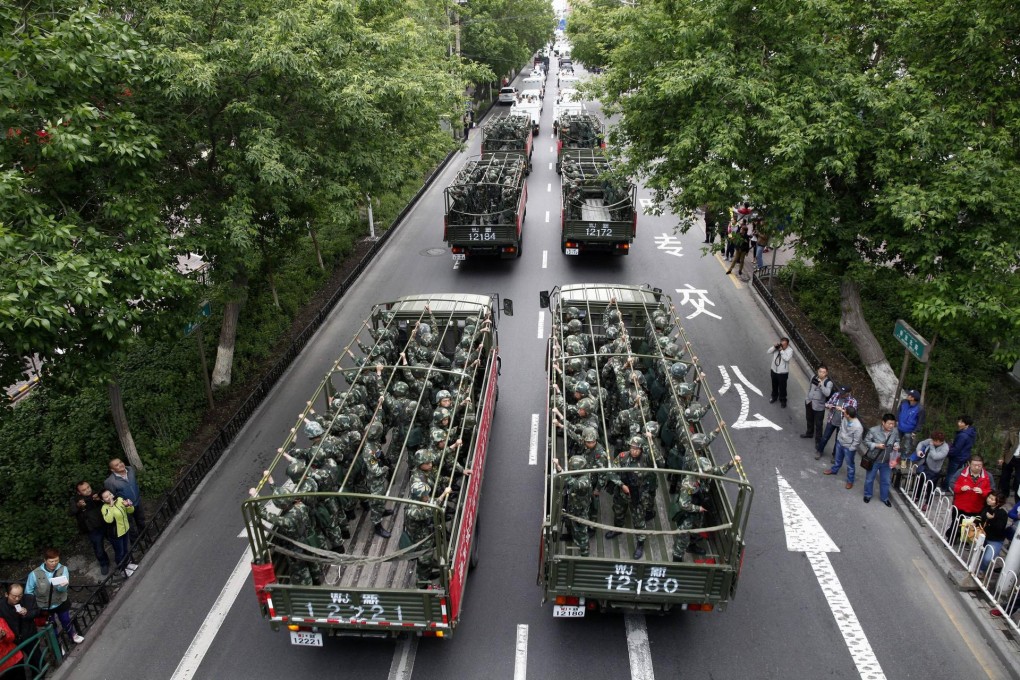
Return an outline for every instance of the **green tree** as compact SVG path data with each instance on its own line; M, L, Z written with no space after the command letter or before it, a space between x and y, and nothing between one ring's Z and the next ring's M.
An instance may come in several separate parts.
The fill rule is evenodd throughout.
M1017 357L1020 231L1015 228L1018 216L1018 92L1015 6L995 0L961 6L922 0L859 3L848 0L771 4L709 0L695 3L645 2L620 13L612 29L594 26L591 43L611 29L610 69L602 83L609 111L623 114L611 137L628 163L675 213L689 215L701 204L729 205L745 196L765 211L772 228L783 226L801 254L842 276L842 329L856 345L885 405L893 402L897 378L860 310L858 279L870 269L887 268L900 272L913 300L905 314L919 330L959 338L978 332L998 345L996 360L1006 362Z
M633 9L617 0L581 0L572 4L572 9L567 26L567 33L571 40L571 55L575 61L579 62L590 68L604 68L609 65L612 52L618 45L623 36L616 27L627 20L627 14Z
M462 51L464 56L488 67L496 74L507 74L528 62L531 56L551 38L555 25L555 19L551 4L546 0L472 0L461 8L463 26L462 37Z
M237 324L250 279L272 276L274 255L286 251L310 229L346 228L345 214L354 211L365 196L395 189L422 172L425 164L453 146L451 137L439 127L442 120L459 120L465 83L457 63L449 59L446 5L437 0L359 2L316 0L161 0L144 5L139 25L156 50L154 80L145 98L152 119L157 121L168 156L165 178L167 217L183 236L182 243L211 262L224 312L212 382L220 387L230 383Z
M144 80L148 53L136 32L98 3L24 1L0 6L0 50L6 65L0 73L0 129L5 130L0 149L0 335L2 374L6 384L21 368L22 357L38 354L52 382L61 379L80 385L94 383L107 386L113 419L126 455L133 465L142 468L127 422L116 377L117 362L143 335L158 332L169 308L187 287L169 250L171 235L162 222L154 188L154 168L161 158L153 131L138 115L134 91Z

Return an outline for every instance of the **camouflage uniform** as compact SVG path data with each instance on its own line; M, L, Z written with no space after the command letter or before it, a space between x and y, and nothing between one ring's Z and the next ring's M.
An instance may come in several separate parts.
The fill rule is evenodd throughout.
M263 520L273 526L276 532L289 540L319 547L319 543L312 529L312 521L309 508L299 501L294 502L279 500L274 502L284 510L278 516L267 511L265 503L258 503L258 513ZM315 563L287 556L291 584L304 586L321 584L320 568ZM281 543L281 547L296 553L304 553L303 549L286 540Z
M568 475L564 482L563 490L564 502L567 513L580 518L590 518L594 498L593 494L594 488L590 474ZM568 519L565 522L565 527L571 535L573 543L578 549L581 556L589 556L589 535L587 525ZM572 456L568 462L571 471L586 468L585 459L581 456Z
M412 544L423 541L418 549L422 554L416 559L416 576L419 582L431 581L436 563L435 557L434 526L434 511L432 507L425 507L417 505L407 504L405 508L404 521L404 527ZM432 489L427 480L429 476L418 468L412 476L409 495L411 499L427 503L431 502ZM419 454L427 451L422 449Z
M613 513L615 526L623 527L627 511L630 508L634 528L640 530L645 528L647 520L654 516L656 483L654 472L626 472L627 468L644 467L653 467L643 451L640 456L634 457L627 450L618 455L614 470L621 470L610 474L609 483L614 489ZM645 543L646 534L637 534L638 545ZM638 438L632 442L632 446L642 447L642 441ZM631 493L624 493L622 488L625 484ZM611 538L610 533L615 537L615 532L610 532L606 537Z
M685 530L697 529L703 526L706 508L697 502L700 494L703 489L704 482L702 478L694 475L685 475L680 485L675 504L676 510L672 518L676 523L678 529ZM734 465L732 461L721 466L712 466L708 458L694 457L696 467L700 467L702 473L721 476L727 473ZM674 542L673 553L673 560L677 562L682 561L685 554L688 550L693 537L693 533L684 533L677 536Z
M385 494L387 483L387 478L390 468L382 463L379 456L380 452L379 448L366 442L361 454L361 460L364 464L368 493L379 496ZM369 499L370 518L372 523L376 528L376 533L381 533L381 524L384 516L393 513L386 511L384 499L379 498Z

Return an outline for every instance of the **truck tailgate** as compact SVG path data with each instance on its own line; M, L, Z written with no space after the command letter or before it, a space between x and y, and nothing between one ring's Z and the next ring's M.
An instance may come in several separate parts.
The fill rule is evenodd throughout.
M424 630L449 629L445 590L419 590L415 589L374 591L358 589L335 589L325 586L294 586L274 584L266 588L270 596L268 602L271 621L283 624L294 624L335 630L334 635L345 629L356 630L360 629L377 634L396 634L395 628Z

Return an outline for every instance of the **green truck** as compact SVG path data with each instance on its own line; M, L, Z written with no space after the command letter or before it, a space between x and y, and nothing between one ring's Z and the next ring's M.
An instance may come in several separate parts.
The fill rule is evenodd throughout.
M489 255L504 258L519 258L521 253L524 221L526 216L527 192L526 175L528 162L525 156L515 153L500 152L485 154L480 158L468 160L445 192L444 238L455 261L464 260L470 256Z
M294 646L322 646L324 636L451 636L459 624L469 569L477 562L478 511L493 416L498 392L498 298L471 294L420 294L376 305L300 410L298 420L241 507L251 550L255 591L261 613L273 630L287 629ZM450 409L440 412L441 389L449 391ZM503 300L502 314L512 315L512 301ZM431 471L418 461L430 459Z
M633 184L612 174L612 167L602 148L596 148L571 149L563 154L561 181L561 250L566 255L576 256L596 252L624 255L628 254L637 231L636 189Z
M540 305L552 311L553 322L547 355L548 397L542 530L538 582L556 617L577 618L597 610L696 611L722 610L736 592L744 553L746 530L753 493L698 360L669 297L653 287L608 284L569 284L540 294ZM705 510L689 525L681 501L685 483L700 489L692 498ZM645 467L623 467L636 436L643 440ZM629 494L644 490L642 511L626 503L621 480L630 482ZM595 444L579 443L577 418L588 417L584 439ZM622 524L614 519L614 499L626 510ZM714 420L720 426L710 434L702 428L702 420ZM633 528L636 511L646 519L644 529ZM599 447L605 451L605 465L590 454ZM570 402L581 393L594 403ZM589 506L580 490L595 495ZM692 542L674 548L681 537ZM726 474L731 463L737 472ZM631 407L622 412L627 398Z
M557 117L554 124L554 132L558 135L556 169L557 173L562 172L562 161L578 151L587 150L605 150L605 125L596 114L585 111L564 112Z
M504 157L508 155L523 156L527 162L526 172L530 174L534 139L534 134L537 130L537 125L532 125L531 114L512 111L508 114L494 116L482 126L482 137L481 150L483 158L488 157Z

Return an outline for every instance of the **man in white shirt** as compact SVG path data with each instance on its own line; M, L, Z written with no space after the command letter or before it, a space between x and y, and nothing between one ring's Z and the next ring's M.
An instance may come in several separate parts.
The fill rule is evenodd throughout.
M793 351L789 344L788 337L782 337L777 343L768 348L767 352L771 358L770 370L771 374L771 392L770 403L775 403L778 399L782 408L787 407L787 386L789 375L789 363L792 357Z

